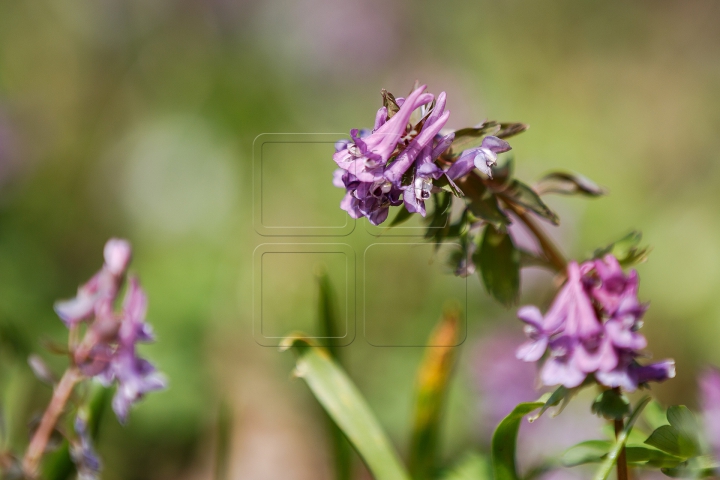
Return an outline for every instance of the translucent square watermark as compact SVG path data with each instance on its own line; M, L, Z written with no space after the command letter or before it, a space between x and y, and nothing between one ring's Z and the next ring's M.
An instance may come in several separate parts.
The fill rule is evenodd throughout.
M278 346L284 337L295 332L301 332L308 337L314 338L319 345L347 346L355 339L355 251L347 244L296 243L292 244L275 243L259 245L255 250L253 265L253 335L257 343L264 346ZM321 277L326 277L331 287L330 301L333 314L332 335L328 335L328 326L323 324L319 295Z

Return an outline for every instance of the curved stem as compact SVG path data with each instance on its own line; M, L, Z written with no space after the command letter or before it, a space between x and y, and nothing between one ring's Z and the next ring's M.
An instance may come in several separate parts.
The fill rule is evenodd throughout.
M23 460L23 469L25 476L31 479L36 478L39 465L41 459L51 435L64 408L75 386L81 378L81 374L75 367L71 367L66 371L54 390L52 398L48 406L43 415L39 425L33 436Z
M525 209L503 198L506 204L517 216L520 220L532 233L535 237L539 245L549 261L561 272L565 271L567 267L567 261L553 242L542 229L528 213Z

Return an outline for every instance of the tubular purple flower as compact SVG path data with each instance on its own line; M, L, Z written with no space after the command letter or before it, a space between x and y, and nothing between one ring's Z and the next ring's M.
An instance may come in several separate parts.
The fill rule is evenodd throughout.
M455 137L455 133L451 132L440 139L437 144L433 149L431 155L432 159L434 160L436 159L449 148L453 141Z
M437 133L443 128L449 117L450 112L446 110L435 122L430 125L426 124L422 130L412 141L408 146L387 169L384 175L390 182L398 182L410 166L417 156L434 138Z
M497 137L491 136L486 136L479 147L474 148L463 151L447 172L448 177L454 180L466 175L476 167L491 178L492 174L490 167L496 164L497 160L497 154L511 150L509 143Z
M378 166L382 167L389 159L406 132L406 126L414 110L432 101L434 96L423 93L426 87L421 86L409 95L395 115L380 126L372 133L361 141L354 130L350 132L354 142L347 144L346 148L335 153L333 158L339 167L348 171L364 182L375 182L382 176L382 168L378 169Z
M596 315L589 297L584 289L579 266L576 262L571 262L567 267L568 280L557 296L545 317L544 325L547 331L554 332L561 330L567 335L584 339L592 338L601 332L602 327Z
M148 361L137 356L136 349L137 342L149 342L154 340L152 329L145 319L147 307L147 297L136 277L130 277L120 313L115 312L114 305L131 256L131 246L126 240L110 239L104 249L105 262L102 269L88 282L80 288L75 299L56 303L56 310L64 322L69 325L80 320L88 320L88 329L83 340L74 352L75 363L84 376L95 378L107 387L116 381L118 386L113 402L113 408L121 422L125 422L131 404L143 397L148 392L165 388L165 378ZM340 180L349 182L347 171Z
M637 332L641 325L641 318L646 309L637 299L638 279L635 271L626 276L615 258L610 256L600 261L587 262L581 265L571 261L567 270L568 279L557 295L544 319L538 309L532 306L524 307L518 311L518 316L526 325L525 330L529 340L518 349L517 357L530 362L541 360L548 353L540 372L541 381L548 386L561 384L568 388L580 385L588 374L593 374L598 382L609 387L620 387L630 392L651 381L660 382L675 376L674 361L668 360L644 366L637 362L638 352L647 346L646 338Z
M104 254L105 262L101 270L86 283L78 288L78 292L75 298L56 302L54 306L56 312L61 319L68 327L79 322L90 319L93 315L97 315L97 310L103 307L103 303L112 303L115 299L123 277L131 258L132 250L129 243L125 240L112 238L104 246Z

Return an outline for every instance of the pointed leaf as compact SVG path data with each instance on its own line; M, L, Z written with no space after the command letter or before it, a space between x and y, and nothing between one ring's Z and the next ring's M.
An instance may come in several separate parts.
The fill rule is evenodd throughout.
M337 308L331 282L327 273L324 269L317 274L319 294L318 311L321 335L328 351L335 360L341 365L340 350L335 341L339 335L337 328ZM331 418L326 417L326 422L333 449L333 456L335 467L335 480L346 480L351 478L352 460L352 451L350 445L342 432Z
M580 194L592 197L601 196L607 194L607 191L593 182L589 179L579 174L575 174L564 172L551 172L545 176L535 185L534 190L539 195L543 195L549 193L554 193L567 195Z
M595 251L592 258L601 258L607 254L611 254L616 257L623 267L627 267L645 262L651 250L649 247L640 248L639 244L642 238L641 232L633 231L621 239Z
M466 150L479 146L482 142L483 137L489 135L493 135L499 131L501 127L496 121L489 121L483 123L476 127L465 128L455 131L455 136L453 142L447 152L450 156L456 156Z
M495 134L498 138L505 139L516 135L525 131L529 128L529 125L521 123L500 123L500 130Z
M516 302L519 294L520 282L520 253L515 247L509 234L497 230L491 226L487 226L485 231L480 249L473 255L473 261L480 270L481 278L488 292L504 305L509 306Z
M416 385L414 423L410 444L409 467L413 480L432 478L435 470L438 453L441 414L457 352L458 333L460 324L458 311L453 309L445 312L441 321L430 337L423 361L418 372Z
M559 218L541 199L537 193L529 186L515 179L509 185L500 195L503 199L523 207L532 211L541 217L549 221L555 225L559 225Z
M326 349L312 345L311 340L300 335L296 335L283 339L282 349L292 348L297 357L295 374L305 381L318 401L343 432L364 461L376 480L409 480L409 476L402 464L396 451L382 429L363 397L345 373L332 359Z
M516 462L515 460L517 435L521 421L525 415L543 406L543 402L519 403L512 412L502 420L494 432L491 445L492 455L492 465L494 476L494 480L519 480L519 476L516 469Z

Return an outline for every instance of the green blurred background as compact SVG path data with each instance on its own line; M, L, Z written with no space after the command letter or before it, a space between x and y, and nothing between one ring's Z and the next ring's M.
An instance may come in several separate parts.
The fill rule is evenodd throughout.
M108 416L98 441L107 479L211 478L219 407L224 400L233 412L231 479L329 479L330 463L320 411L302 383L289 380L292 357L254 343L251 332L252 249L259 242L252 227L252 140L268 132L343 132L372 124L382 87L402 96L418 78L433 92L448 91L451 128L473 125L486 118L529 123L532 129L512 141L518 176L531 182L549 169L577 170L610 189L610 196L599 200L556 198L549 200L564 221L554 234L569 255L581 257L637 227L654 248L648 263L641 266L641 298L652 301L644 330L656 358L675 357L679 378L654 389L664 402L695 404L697 369L708 363L720 364L720 215L720 171L717 160L720 138L720 5L713 1L451 1L445 2L198 0L39 0L34 2L0 1L0 340L1 397L13 445L27 442L26 422L45 405L51 391L33 378L25 360L30 352L43 352L43 341L64 339L65 329L51 309L55 299L67 297L100 266L103 242L111 236L127 237L135 247L134 269L151 297L149 315L159 340L143 350L170 377L170 390L151 396L134 410L125 429ZM454 383L445 439L448 459L466 447L488 442L478 428L482 414L474 376L478 344L502 331L519 337L521 328L512 315L489 300L476 276L468 279L468 336ZM422 349L372 349L359 334L346 359L350 372L402 451L406 448L413 377ZM530 273L524 300L547 301L546 290ZM313 177L301 161L285 167L316 182L331 182L325 171ZM320 209L335 210L339 196L317 197L310 183L308 192ZM64 360L42 353L56 369Z

